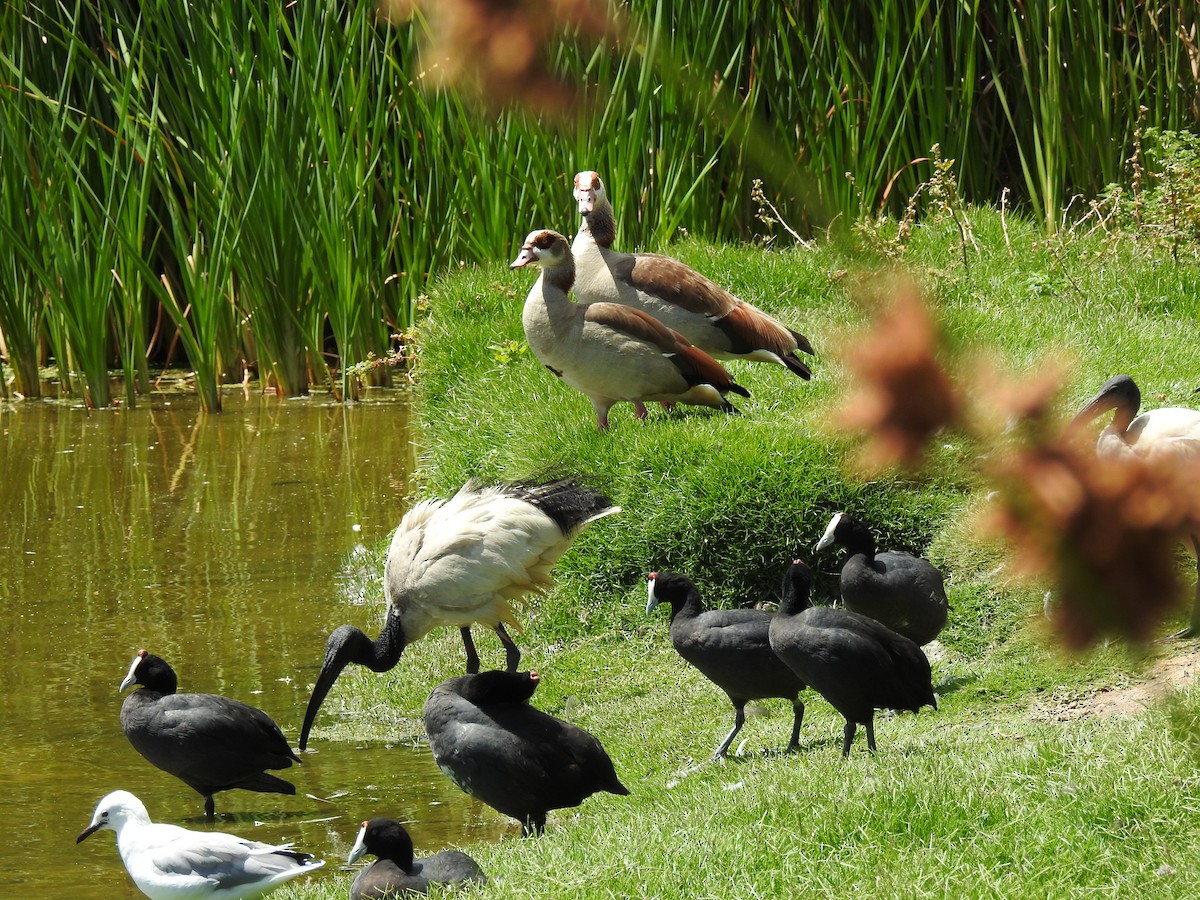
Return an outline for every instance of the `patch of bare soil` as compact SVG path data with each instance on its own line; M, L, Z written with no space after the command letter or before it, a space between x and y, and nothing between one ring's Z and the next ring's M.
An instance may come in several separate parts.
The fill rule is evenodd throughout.
M1157 661L1148 668L1145 679L1131 685L1101 689L1088 695L1067 697L1053 695L1035 703L1031 718L1041 721L1068 721L1091 717L1118 715L1134 716L1142 712L1155 702L1172 693L1190 687L1200 671L1200 647L1185 654Z

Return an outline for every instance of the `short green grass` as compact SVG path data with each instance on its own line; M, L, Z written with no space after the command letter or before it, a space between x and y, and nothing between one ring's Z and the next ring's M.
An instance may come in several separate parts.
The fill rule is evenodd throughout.
M1114 646L1071 657L1057 649L1041 618L1042 586L1016 586L1002 579L1003 550L975 537L968 524L984 490L975 463L990 448L948 434L923 475L858 481L844 466L847 443L829 432L830 409L851 388L837 351L866 317L850 287L879 263L876 241L780 252L686 242L670 251L808 334L818 351L811 384L770 366L730 364L752 395L738 417L688 410L635 422L629 407L615 409L610 432L599 434L587 401L556 381L523 350L519 311L532 276L502 268L464 269L441 280L430 294L417 375L421 400L423 493L446 494L468 477L514 478L566 470L589 476L624 508L586 530L558 567L560 587L525 610L524 663L544 674L536 705L569 718L601 737L631 795L592 797L578 809L554 813L545 837L468 846L493 880L470 894L481 898L898 896L939 897L1193 896L1200 888L1199 697L1189 691L1139 716L1060 718L1055 711L1105 686L1123 686L1143 678L1145 659L1190 649L1172 644L1136 651ZM676 656L668 643L665 611L644 615L645 573L658 567L688 571L712 603L730 605L777 599L780 574L795 553L816 564L819 595L831 596L838 559L812 550L831 513L845 507L862 513L880 528L887 544L926 552L947 571L953 612L933 664L939 711L877 719L878 755L867 754L861 733L848 761L840 757L841 719L810 692L800 752L784 756L791 709L782 701L764 702L741 734L742 755L721 764L707 761L732 717L725 697ZM1194 341L1200 308L1197 270L1100 237L1045 241L1029 223L971 209L979 249L962 254L957 230L945 223L919 226L901 254L933 296L951 344L963 359L989 351L1016 373L1065 354L1072 361L1062 403L1068 412L1111 374L1127 370L1143 385L1146 406L1189 405L1200 378ZM331 699L321 738L421 736L420 709L427 690L463 665L457 633L434 633L405 652L402 679L348 671ZM346 879L329 878L280 895L319 899L345 896ZM494 638L479 641L486 664L502 658Z

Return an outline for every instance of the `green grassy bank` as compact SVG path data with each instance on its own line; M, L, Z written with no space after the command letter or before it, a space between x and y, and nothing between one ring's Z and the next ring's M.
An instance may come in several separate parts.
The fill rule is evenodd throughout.
M1009 583L1004 550L976 539L968 523L987 488L978 473L984 442L952 433L938 440L923 474L859 479L844 465L850 444L829 429L834 410L853 389L840 355L869 315L856 298L867 274L896 259L919 278L935 305L953 359L989 355L1001 371L1027 372L1048 358L1069 362L1061 404L1068 414L1111 374L1129 371L1143 387L1144 406L1193 405L1199 380L1200 271L1193 262L1097 231L1047 238L1030 222L975 209L965 211L974 245L950 219L919 226L902 239L891 225L861 229L852 242L795 251L682 243L670 252L807 334L818 352L809 384L771 365L729 364L751 394L740 416L654 409L644 424L619 405L607 433L597 433L588 401L552 378L524 349L519 312L533 277L503 265L464 269L439 281L429 295L416 376L420 396L422 493L445 495L469 477L516 478L564 470L588 476L624 508L586 531L559 565L560 586L525 612L524 663L545 676L534 703L591 730L604 742L631 797L598 796L552 816L545 837L468 847L494 879L471 897L628 897L969 896L974 897L1193 896L1200 887L1196 717L1200 700L1189 694L1135 717L1068 716L1071 705L1104 686L1123 686L1144 677L1146 657L1182 653L1192 644L1156 645L1141 654L1114 646L1068 657L1048 635L1041 614L1043 586ZM797 552L815 564L820 594L830 596L839 559L812 551L829 517L838 509L851 509L879 527L884 545L924 551L946 571L953 612L932 663L940 710L878 720L879 754L867 754L861 735L848 760L840 757L841 719L810 691L800 753L782 756L791 716L787 703L771 700L745 725L743 755L724 763L704 762L730 724L728 701L672 652L664 613L644 616L646 572L669 568L691 573L711 603L729 605L776 599L784 566ZM347 672L328 704L351 713L319 737L421 738L420 707L429 688L463 666L457 634L445 632L417 643L389 676ZM342 897L347 877L280 892L290 897ZM481 637L485 665L502 659L495 639ZM968 390L986 395L990 383L975 379Z

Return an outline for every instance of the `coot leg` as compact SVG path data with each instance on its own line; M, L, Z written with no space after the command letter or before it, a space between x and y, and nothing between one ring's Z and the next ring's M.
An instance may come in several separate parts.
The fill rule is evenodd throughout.
M848 757L851 745L856 732L856 724L847 720L844 730L844 741L842 751L844 757Z
M734 702L735 716L735 722L732 729L717 749L713 756L714 759L723 758L734 739L743 726L745 717L744 712L745 701L738 703Z
M546 813L530 813L522 822L522 837L529 837L544 834L546 819Z
M791 738L785 752L793 752L799 750L799 737L805 709L803 702L798 698L793 702L794 716L794 723Z

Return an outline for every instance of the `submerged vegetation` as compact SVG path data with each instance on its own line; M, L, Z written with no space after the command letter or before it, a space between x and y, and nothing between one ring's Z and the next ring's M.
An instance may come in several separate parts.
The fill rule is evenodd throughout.
M757 227L756 179L767 201L800 231L887 211L897 215L931 174L935 143L956 165L954 183L968 201L998 203L1006 187L1048 234L1062 227L1067 198L1131 182L1123 167L1138 125L1176 131L1196 122L1196 20L1185 4L1019 4L999 9L954 3L806 4L727 0L682 6L644 0L560 3L566 34L521 7L472 34L522 39L529 72L546 76L548 88L493 68L475 80L549 108L480 108L454 89L453 75L493 57L458 33L448 42L438 28L488 25L491 6L471 0L388 4L393 17L382 19L372 3L41 2L25 0L0 9L0 238L0 327L6 391L38 397L43 364L54 364L60 389L98 407L112 402L110 374L120 369L126 404L148 390L151 363L187 362L206 407L219 408L221 383L254 374L289 396L321 383L352 397L366 359L383 357L393 334L404 334L428 277L461 262L495 261L534 225L564 228L572 221L568 182L574 170L596 168L611 186L624 246L660 246L683 232L712 239L749 238Z

